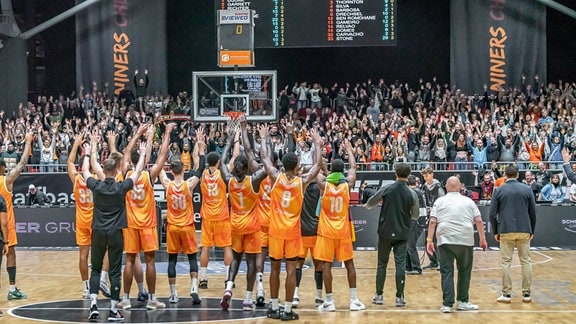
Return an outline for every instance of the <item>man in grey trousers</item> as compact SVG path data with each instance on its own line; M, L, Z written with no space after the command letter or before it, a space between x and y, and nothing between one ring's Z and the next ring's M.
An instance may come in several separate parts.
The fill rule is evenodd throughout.
M431 209L428 233L436 233L441 277L441 283L443 295L443 304L440 310L444 313L451 313L454 302L454 259L456 262L458 271L457 292L457 310L462 311L479 310L478 306L469 302L469 289L473 263L474 233L474 223L478 231L480 247L485 251L487 247L484 227L480 211L472 199L460 194L461 183L457 177L453 176L446 181L446 195L437 199ZM428 251L431 255L435 249L432 236L426 238Z

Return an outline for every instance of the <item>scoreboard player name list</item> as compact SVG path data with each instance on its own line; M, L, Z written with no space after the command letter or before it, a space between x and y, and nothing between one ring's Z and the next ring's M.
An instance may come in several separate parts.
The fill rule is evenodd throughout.
M332 16L332 12L334 12L334 22L333 29L335 37L334 41L353 41L355 37L364 37L364 31L357 31L356 28L362 21L376 21L376 15L364 15L359 5L364 5L365 0L334 0L329 2L334 8L330 8L329 17L329 21Z

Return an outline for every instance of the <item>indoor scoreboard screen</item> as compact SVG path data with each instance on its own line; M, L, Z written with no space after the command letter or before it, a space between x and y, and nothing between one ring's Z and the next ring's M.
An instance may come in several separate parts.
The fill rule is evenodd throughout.
M232 10L249 9L255 11L254 46L258 48L291 47L330 47L339 46L343 47L360 46L388 46L396 44L396 10L397 0L229 0L216 0L216 10Z

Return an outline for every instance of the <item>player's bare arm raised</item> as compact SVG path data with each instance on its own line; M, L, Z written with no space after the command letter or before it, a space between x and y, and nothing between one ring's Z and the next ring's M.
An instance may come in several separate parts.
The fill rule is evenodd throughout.
M310 129L310 135L315 146L315 149L313 157L313 164L311 168L307 173L302 175L302 181L304 186L306 186L315 179L319 172L321 168L321 164L320 162L322 157L321 154L321 148L320 150L321 141L320 137L316 129Z
M13 188L13 183L23 170L23 169L27 162L30 154L31 144L33 140L33 133L29 132L25 135L25 146L19 161L14 169L10 170L6 175L6 188L11 192Z
M168 153L170 141L170 134L176 125L175 123L169 123L166 127L164 132L159 154L157 159L154 165L150 169L150 173L152 181L158 176L164 165L166 161ZM149 148L147 149L151 150L152 144L148 143ZM155 134L152 132L152 136ZM150 128L153 130L155 128Z
M260 135L262 143L260 154L263 165L267 173L270 177L271 183L275 183L276 180L279 174L279 170L274 167L271 156L272 152L269 152L269 148L267 144L268 128L264 125L260 125L259 130Z

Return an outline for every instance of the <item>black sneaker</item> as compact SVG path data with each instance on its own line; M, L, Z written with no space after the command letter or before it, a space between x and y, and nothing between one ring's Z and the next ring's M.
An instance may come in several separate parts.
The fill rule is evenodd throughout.
M280 319L281 315L280 311L279 309L275 310L272 310L272 308L269 308L267 311L267 315L266 313L267 318L276 319Z
M140 302L147 302L149 299L149 295L147 291L143 291L138 293L137 301Z
M97 321L99 318L99 313L97 305L92 305L89 312L89 317L87 318L91 321Z
M258 291L256 299L256 306L260 306L259 307L265 306L265 299L264 292L262 291Z
M199 288L202 289L208 289L208 280L207 280L203 279L205 280L200 280L199 284Z
M280 315L280 319L283 321L299 320L299 315L293 311L290 312L284 312Z
M108 318L108 321L112 321L117 322L124 321L124 316L119 312L121 311L115 311L117 312L110 311Z

